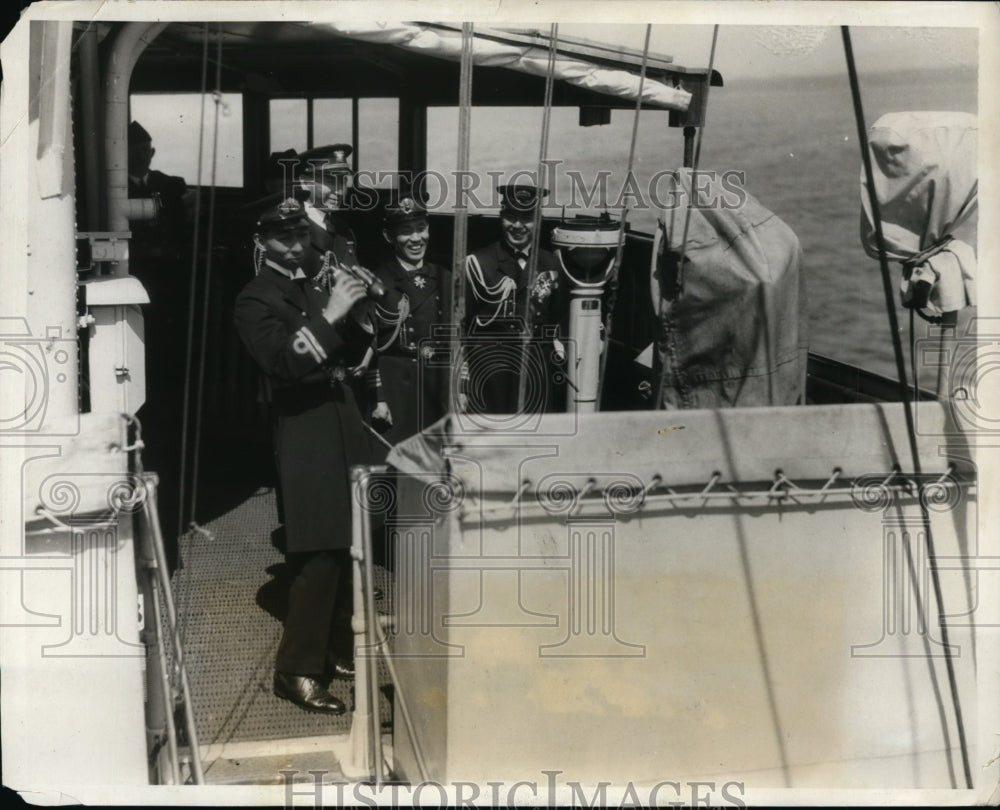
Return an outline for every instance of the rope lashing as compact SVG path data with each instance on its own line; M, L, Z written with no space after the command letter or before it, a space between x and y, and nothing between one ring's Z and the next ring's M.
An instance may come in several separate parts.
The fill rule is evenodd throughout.
M120 415L129 427L135 427L135 440L130 444L125 445L111 444L108 448L110 452L136 452L135 465L136 463L136 472L141 474L143 472L141 456L141 450L145 448L145 444L142 438L142 428L140 420L134 415L123 411Z
M647 496L653 491L661 486L662 482L662 477L658 474L654 474L648 484L644 488L642 494L642 501L644 502Z
M717 472L714 472L711 477L709 481L699 495L700 496L704 496L708 494L714 487L718 483L721 478L721 474Z
M842 469L839 467L835 467L830 477L828 480L819 491L819 495L824 495L827 491L840 477L842 473Z
M576 513L579 507L581 502L597 485L596 479L590 478L586 482L583 488L578 491L568 512L570 516Z
M894 465L893 469L889 474L880 484L880 488L886 488L891 481L900 474L901 470L898 465Z
M903 279L912 284L911 280L916 269L935 256L945 251L954 238L951 234L946 234L940 239L923 250L902 262L903 274ZM913 318L914 312L925 321L932 324L941 324L945 319L943 315L929 315L923 312L923 308L927 305L927 297L930 291L928 286L924 295L920 296L913 293L911 288L909 298L902 303L910 312L911 354L912 359L913 327ZM914 378L914 387L915 399L919 399L919 388L915 363L911 360L911 373ZM930 267L929 272L933 274L935 283L939 280L940 275Z
M836 466L821 486L803 486L779 470L766 488L742 489L730 482L722 482L721 473L714 473L705 485L690 491L680 491L664 484L661 474L654 474L648 483L642 485L637 482L634 490L636 497L631 503L652 508L667 506L675 508L698 508L712 504L747 504L756 500L773 504L786 497L799 506L813 499L823 502L832 495L849 496L858 484L879 491L901 490L911 496L936 486L951 488L960 485L953 477L954 466L950 464L948 470L934 481L916 488L915 480L896 468L873 484L868 478L844 479L842 469ZM615 500L608 497L609 493L620 499L619 482L609 487L601 487L596 479L590 478L578 489L574 489L570 495L572 505L564 511L570 516L578 511L588 499L596 503L610 503ZM525 497L532 485L528 479L521 483L512 499L502 504L476 511L483 516L499 514L516 515L519 508L526 506L545 508L542 502L526 502ZM634 511L631 506L624 510L612 509L616 516Z
M59 529L72 532L75 528L63 522L52 512L42 505L37 505L34 511L37 516L43 517ZM117 519L98 523L87 523L86 528L88 531L98 529L119 527L119 523Z

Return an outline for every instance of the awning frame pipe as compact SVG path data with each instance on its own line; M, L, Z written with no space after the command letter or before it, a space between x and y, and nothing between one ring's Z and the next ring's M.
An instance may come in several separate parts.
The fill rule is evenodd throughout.
M168 23L126 23L112 45L104 78L104 105L105 169L108 230L114 232L129 231L129 219L138 218L138 212L130 207L127 181L128 151L127 133L129 110L129 89L132 72L139 57L153 39L163 31ZM127 275L129 267L128 259L117 263L116 275Z

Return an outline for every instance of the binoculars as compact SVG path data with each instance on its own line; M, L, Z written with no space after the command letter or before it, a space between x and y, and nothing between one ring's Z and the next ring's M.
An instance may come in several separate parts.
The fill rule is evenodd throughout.
M344 262L339 265L339 270L355 278L363 284L369 297L376 300L382 299L386 294L386 289L382 282L370 271L356 263L352 263Z

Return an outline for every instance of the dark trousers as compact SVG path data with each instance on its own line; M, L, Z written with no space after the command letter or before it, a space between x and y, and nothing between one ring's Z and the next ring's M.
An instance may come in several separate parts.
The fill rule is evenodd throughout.
M291 569L291 580L284 631L277 651L275 669L281 673L320 677L326 668L327 652L350 661L353 656L353 638L350 626L350 617L352 613L351 564L349 549L288 554L287 563Z
M469 376L467 393L469 413L478 414L512 414L521 413L538 414L546 412L549 408L555 371L549 358L552 349L539 338L533 338L527 345L527 351L523 351L521 335L516 332L505 332L494 335L480 334L466 348ZM520 379L525 376L525 407L519 408Z

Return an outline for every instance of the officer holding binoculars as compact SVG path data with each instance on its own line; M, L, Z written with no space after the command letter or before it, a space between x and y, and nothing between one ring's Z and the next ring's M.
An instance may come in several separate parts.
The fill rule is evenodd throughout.
M309 251L305 261L312 275L320 274L326 284L330 285L332 273L341 269L351 272L365 284L372 298L379 298L386 291L369 271L361 266L357 256L357 240L349 224L340 212L345 208L354 180L353 170L348 161L354 149L348 144L341 143L312 149L298 155L297 194L303 200L304 210L309 222ZM392 416L382 395L379 374L373 363L373 349L365 352L359 364L351 369L351 375L359 380L354 389L361 408L379 426L392 425ZM375 332L373 310L369 307L360 306L354 314L374 338Z
M257 276L247 284L236 300L234 321L242 341L264 376L264 397L271 405L274 448L283 507L287 558L292 577L283 635L276 655L274 693L309 711L339 714L346 710L343 702L326 690L329 677L352 678L353 639L349 627L336 623L337 615L351 615L350 560L351 493L349 475L351 465L371 463L371 451L350 381L350 372L372 342L357 313L369 293L365 283L349 273L339 271L330 287L319 283L317 263L310 261L310 222L303 204L291 198L266 210L257 220L254 247Z

